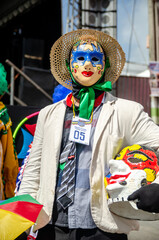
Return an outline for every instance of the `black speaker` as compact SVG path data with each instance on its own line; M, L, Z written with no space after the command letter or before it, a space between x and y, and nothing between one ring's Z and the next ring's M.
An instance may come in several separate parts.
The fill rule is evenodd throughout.
M43 68L44 50L44 40L38 39L24 38L23 41L23 51L22 66L27 66L32 67Z
M52 95L55 87L57 84L50 71L48 70L41 69L28 67L23 67L23 72L37 84L44 90L48 93L51 98L51 99L49 99L35 87L23 77L21 77L19 87L19 95L18 97L29 106L34 106L43 107L47 105L52 104Z
M100 30L113 37L116 38L116 26L117 4L116 0L82 0L82 9L81 13L82 19L82 28L90 28L98 30Z

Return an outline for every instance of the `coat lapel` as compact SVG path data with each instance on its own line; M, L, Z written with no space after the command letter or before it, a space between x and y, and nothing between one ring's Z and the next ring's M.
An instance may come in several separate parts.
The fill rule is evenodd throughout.
M53 152L52 152L55 157L56 161L57 164L58 162L60 153L61 141L62 141L63 127L64 120L66 109L66 105L64 103L60 103L58 107L54 110L54 114L52 116L53 120L52 118L52 123L54 124L53 128L54 142L53 147L54 145L53 150Z
M96 146L99 139L103 132L103 131L105 128L108 122L114 111L114 104L112 104L116 101L116 97L112 96L110 93L107 93L105 103L104 103L100 113L96 127L94 138L94 148L95 150L95 146Z

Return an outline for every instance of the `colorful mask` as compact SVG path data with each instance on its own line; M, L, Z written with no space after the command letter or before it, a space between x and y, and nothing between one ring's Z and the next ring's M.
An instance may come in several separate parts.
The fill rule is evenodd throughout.
M155 180L156 176L159 171L158 159L154 151L151 149L138 145L133 145L125 148L118 154L115 160L110 160L109 164L110 168L110 174L106 176L105 181L106 185L106 189L108 193L108 203L110 210L118 215L129 218L133 219L148 220L153 220L155 217L155 215L153 217L152 213L144 212L141 210L136 209L136 204L128 202L127 199L128 196L141 187L147 184L151 184ZM156 215L157 216L159 219L159 215Z
M74 45L71 54L70 67L74 78L77 82L84 86L91 86L95 84L101 77L104 70L105 64L105 56L103 51L101 47L96 41L90 40L81 40Z

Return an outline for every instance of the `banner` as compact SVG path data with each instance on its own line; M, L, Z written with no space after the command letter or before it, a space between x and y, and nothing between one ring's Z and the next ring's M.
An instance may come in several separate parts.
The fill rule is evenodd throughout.
M150 77L150 82L151 100L151 116L153 120L156 124L159 124L159 62L154 61L149 63Z

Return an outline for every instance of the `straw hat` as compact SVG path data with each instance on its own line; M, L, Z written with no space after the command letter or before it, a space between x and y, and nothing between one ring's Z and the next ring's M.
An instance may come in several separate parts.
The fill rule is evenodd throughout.
M110 65L110 67L106 69L104 79L106 81L112 81L112 85L119 77L124 66L125 62L125 54L122 49L120 45L115 39L108 35L103 32L95 30L89 29L78 29L78 30L70 32L60 37L54 44L51 49L50 56L51 71L53 75L58 82L64 86L69 89L72 89L72 80L69 72L67 67L66 66L66 60L69 62L70 55L72 48L74 44L82 39L90 38L98 42L102 47L106 55L109 59Z

